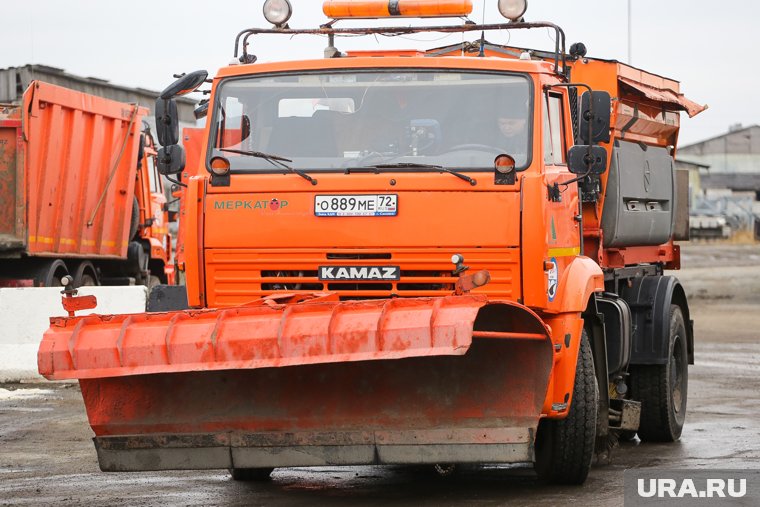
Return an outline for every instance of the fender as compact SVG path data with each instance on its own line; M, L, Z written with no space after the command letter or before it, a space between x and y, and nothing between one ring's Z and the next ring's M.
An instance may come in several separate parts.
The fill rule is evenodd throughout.
M552 329L555 341L561 344L556 355L555 367L546 404L552 408L544 412L551 418L564 418L571 403L581 332L584 326L584 313L591 309L596 316L594 294L604 290L604 275L598 264L588 257L579 256L572 260L561 276L557 298L558 305L551 310L558 313L541 315ZM601 341L595 335L594 330L589 327L589 339L594 350L594 358L600 387L606 386L607 381L605 349L596 350L598 346L604 347L603 332ZM606 409L608 403L602 403L602 408ZM605 428L599 434L607 434ZM564 401L564 406L557 401ZM548 403L551 397L553 403ZM605 390L600 389L600 394Z
M693 322L691 321L685 293L678 279L672 276L647 276L632 280L632 287L624 287L621 295L630 306L633 318L633 347L630 364L657 364L661 365L667 363L669 348L669 313L671 304L676 304L682 308L687 334L687 351L689 364L694 364Z
M578 255L562 273L558 291L558 308L551 308L558 313L576 312L580 313L586 310L589 301L594 293L604 291L604 275L598 264L588 257Z

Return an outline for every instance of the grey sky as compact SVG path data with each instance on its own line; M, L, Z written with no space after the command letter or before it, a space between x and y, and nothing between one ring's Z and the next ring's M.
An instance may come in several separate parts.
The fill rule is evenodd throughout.
M125 3L100 0L36 0L32 9L27 2L3 0L4 27L0 32L0 68L36 63L59 67L75 74L98 77L119 84L160 90L172 80L171 73L207 68L212 74L231 60L235 35L243 28L267 25L261 13L262 0L224 0L213 2L194 0L133 0ZM757 64L759 3L749 0L725 0L721 2L698 0L632 0L632 63L637 67L679 80L686 96L711 108L692 120L682 114L681 145L724 133L732 123L760 124L760 101L749 85L760 76ZM589 56L627 61L627 0L530 0L526 20L555 22L564 28L569 43L582 40L589 49ZM251 51L264 61L321 57L325 41L316 37L290 39L269 36L254 41ZM425 34L406 39L370 38L339 40L341 50L372 48L430 48L460 42L462 35ZM292 27L315 27L324 20L319 0L291 0L295 10L290 22ZM546 48L552 45L548 31L527 35L512 35L511 44ZM502 22L494 0L485 0L485 22ZM482 21L484 0L472 0L475 5L472 20ZM494 43L507 43L507 35L495 34L486 37ZM416 22L412 20L395 20L396 24Z

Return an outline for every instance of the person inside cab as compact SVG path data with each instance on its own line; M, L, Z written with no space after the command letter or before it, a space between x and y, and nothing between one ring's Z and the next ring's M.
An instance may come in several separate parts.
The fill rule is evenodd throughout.
M497 122L497 138L495 146L503 149L508 154L514 157L519 166L521 164L521 160L525 162L528 148L528 116L525 106L516 106L512 107L502 107L498 113Z

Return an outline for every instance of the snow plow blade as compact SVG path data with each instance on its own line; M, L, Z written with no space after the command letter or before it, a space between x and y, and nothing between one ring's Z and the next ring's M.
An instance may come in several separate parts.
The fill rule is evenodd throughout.
M38 353L39 372L50 379L79 379L101 466L103 471L239 468L397 463L509 462L532 461L535 435L554 359L548 329L535 313L523 306L472 295L442 297L340 302L328 294L306 301L269 298L236 308L132 315L53 318Z

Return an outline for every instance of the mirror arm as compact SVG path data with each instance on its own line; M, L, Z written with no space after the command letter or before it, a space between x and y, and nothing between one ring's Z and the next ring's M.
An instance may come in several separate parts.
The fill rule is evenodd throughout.
M183 183L179 180L172 179L170 176L166 175L163 176L171 183L179 185L179 186L187 188L187 185ZM180 199L176 199L174 202L178 201Z
M580 181L587 177L591 174L591 170L589 165L589 169L587 169L586 173L561 183L559 184L566 187L573 183L579 182Z

